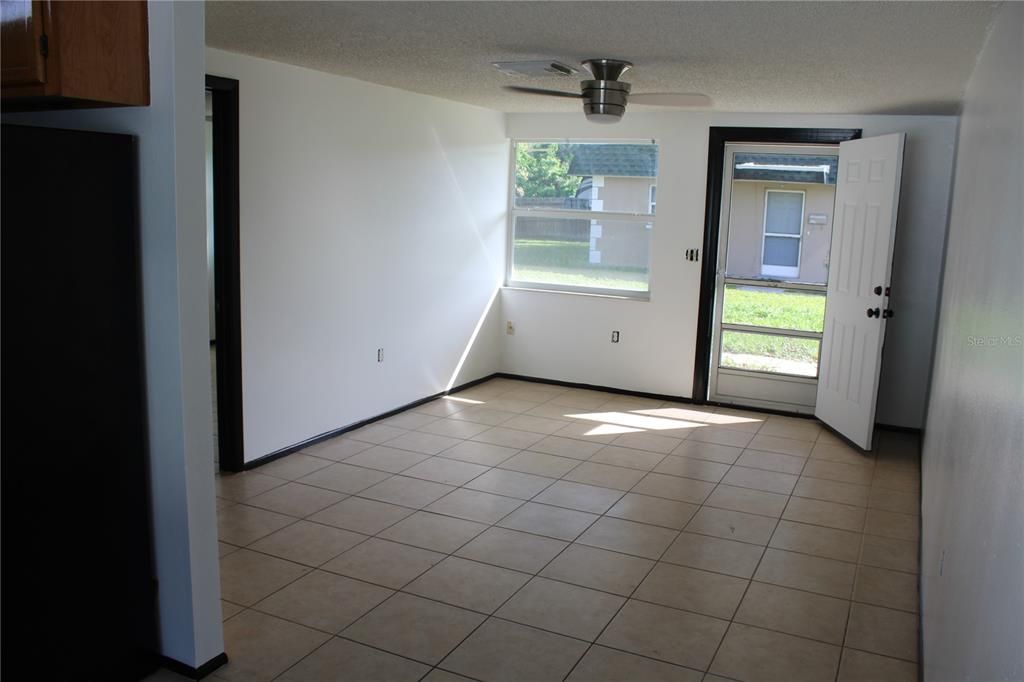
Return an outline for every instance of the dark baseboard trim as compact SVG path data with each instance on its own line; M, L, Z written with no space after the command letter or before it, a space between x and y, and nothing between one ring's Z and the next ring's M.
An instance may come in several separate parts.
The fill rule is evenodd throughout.
M876 423L876 428L889 431L906 433L910 434L921 435L923 432L921 428L890 425L880 423Z
M243 470L251 470L316 444L392 416L407 410L456 392L464 390L499 376L498 374L492 374L417 400L386 412L334 430L323 433L296 444L289 446L247 462L243 463Z
M447 395L461 391L495 378L501 378L543 384L598 391L621 395L688 404L697 404L740 409L751 412L808 419L815 419L814 415L791 412L767 408L740 406L713 401L696 401L691 398L590 384L529 376L503 372L497 372L409 403L386 412L334 430L317 435L299 443L281 449L245 463L244 470L251 470L316 444L392 416ZM913 428L876 424L877 428L886 430L920 434L922 430Z
M606 392L615 394L632 396L667 401L672 401L688 403L694 402L689 398L625 389L582 383L536 377L503 372L497 372L493 377L566 387Z
M697 401L692 398L624 389L612 387L549 379L506 373L495 373L494 378L504 378L553 385L599 391L608 393L690 404L707 405L739 409L746 411L784 416L813 419L813 415L804 414L768 408L741 406L714 401Z
M527 376L510 373L498 372L487 378L503 378L545 384L599 391L615 394L632 396L691 404L707 405L738 409L752 412L807 419L811 420L816 419L815 415L768 408L729 404L718 401L699 401L686 397L638 391L605 386ZM920 435L923 431L919 428L899 426L876 423L876 429Z
M194 680L201 680L228 662L227 654L223 652L198 667L193 667L168 657L164 656L160 656L160 664L171 671Z

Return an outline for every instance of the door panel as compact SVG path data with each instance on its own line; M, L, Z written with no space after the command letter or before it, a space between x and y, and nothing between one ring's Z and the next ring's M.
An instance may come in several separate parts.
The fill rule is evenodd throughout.
M888 288L891 272L905 135L901 133L840 143L839 179L836 191L836 216L830 256L832 275L829 279L815 416L865 450L871 449L882 351L887 316Z
M0 82L4 87L20 85L33 85L45 83L45 60L40 47L40 40L43 34L43 21L44 3L30 0L1 0L0 5L0 45L2 49L0 75Z

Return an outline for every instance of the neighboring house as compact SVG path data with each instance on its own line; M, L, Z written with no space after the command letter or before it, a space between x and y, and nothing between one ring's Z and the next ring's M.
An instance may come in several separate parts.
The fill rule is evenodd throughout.
M732 277L759 279L763 278L825 284L827 279L838 156L797 157L775 154L736 153L731 197L727 273Z
M567 174L583 178L575 198L587 200L587 205L580 207L598 211L619 212L633 214L654 214L656 204L657 149L656 145L591 144L587 145L573 145L573 155ZM628 227L619 225L614 231L605 232L603 223L610 221L606 218L590 221L590 262L621 267L636 267L646 269L649 265L649 245L647 239L637 239L633 232L651 229L651 224L633 224Z
M590 199L590 209L616 212L644 214L654 213L657 169L657 146L649 144L636 145L620 144L610 145L593 144L589 145L573 145L573 158L569 165L568 174L583 177L576 197Z

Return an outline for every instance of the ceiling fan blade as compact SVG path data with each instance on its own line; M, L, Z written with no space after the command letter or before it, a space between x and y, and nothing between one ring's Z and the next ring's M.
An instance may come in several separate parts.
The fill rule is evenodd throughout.
M631 104L677 107L711 107L711 99L704 94L692 93L645 93L643 94L633 94L628 97Z
M522 93L540 95L579 99L582 98L582 94L574 93L522 86L504 86L504 89Z

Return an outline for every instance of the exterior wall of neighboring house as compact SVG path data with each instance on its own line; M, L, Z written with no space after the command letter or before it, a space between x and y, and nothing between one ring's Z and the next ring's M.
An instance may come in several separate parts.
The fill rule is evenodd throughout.
M603 202L603 210L608 211L635 213L649 213L649 204L650 188L655 182L655 178L645 177L618 177L604 176L604 187L599 188L599 197Z
M799 274L796 280L804 282L827 283L828 263L834 206L835 186L821 184L765 182L737 180L733 182L731 199L727 272L731 276L756 278L761 277L762 248L766 191L771 189L805 191L805 199ZM808 216L813 213L827 216L824 224L809 224Z
M632 268L648 268L650 257L648 240L642 238L643 232L649 229L646 223L611 221L602 219L591 225L591 240L592 262L599 262L605 265ZM594 228L600 224L600 237L594 237ZM598 254L599 261L595 260L594 251Z
M649 240L639 238L637 233L648 230L647 223L639 223L631 217L627 220L615 220L599 216L592 219L557 219L533 217L521 218L517 224L517 236L521 238L556 239L579 242L590 240L590 262L611 266L630 268L649 268ZM576 199L590 203L594 210L626 213L645 214L650 211L650 188L656 182L654 177L600 176L584 176L585 189L581 190ZM549 208L554 210L581 208L562 198L530 198L529 205L541 209Z
M605 265L632 268L648 268L650 263L649 240L639 238L639 233L648 230L647 224L603 219L591 223L591 260ZM601 210L606 211L643 214L649 212L650 187L656 180L650 177L599 176L593 179L594 187L591 196L601 201ZM597 225L601 226L595 231Z

